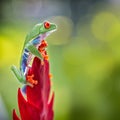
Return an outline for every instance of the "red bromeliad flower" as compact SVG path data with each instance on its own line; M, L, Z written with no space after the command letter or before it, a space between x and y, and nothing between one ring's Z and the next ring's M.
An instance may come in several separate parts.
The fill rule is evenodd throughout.
M26 87L26 97L24 97L22 93L20 87L18 90L18 104L20 115L20 119L17 115L14 109L13 112L13 120L53 120L53 118L54 114L53 109L54 93L52 93L52 95L51 99L49 99L50 95L50 89L51 85L50 80L49 67L49 63L47 54L45 50L46 49L40 49L44 47L44 43L39 46L39 50L43 56L44 58L44 60L43 61L36 57L35 57L33 61L32 66L29 70L27 74L26 79L31 76L34 80L35 84L33 87L29 86Z

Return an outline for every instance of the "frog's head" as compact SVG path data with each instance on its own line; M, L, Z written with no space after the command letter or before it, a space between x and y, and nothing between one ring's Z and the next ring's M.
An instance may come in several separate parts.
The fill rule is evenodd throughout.
M45 21L45 22L35 25L31 31L26 37L25 43L23 44L27 44L30 40L37 38L39 36L41 36L41 39L44 39L45 38L57 29L57 28L56 24L48 22L49 21Z
M43 34L47 36L51 33L56 30L57 27L56 24L48 22L49 21L46 21L42 23L39 28L39 33L43 35Z

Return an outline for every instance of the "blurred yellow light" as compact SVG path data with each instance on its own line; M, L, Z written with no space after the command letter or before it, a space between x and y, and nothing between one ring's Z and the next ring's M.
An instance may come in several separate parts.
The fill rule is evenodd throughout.
M49 40L47 41L55 45L65 44L69 42L71 35L73 24L71 20L69 18L61 16L57 16L52 18L51 17L50 21L56 23L57 27L57 31L55 32L47 38Z
M113 14L108 12L102 12L100 13L95 15L95 17L93 18L91 26L93 35L99 40L109 41L112 40L117 37L120 33L120 22L118 18Z
M9 38L2 36L0 36L0 46L1 44L0 51L0 66L4 66L7 65L12 64L12 63L15 59L18 60L15 58L18 58L18 54L19 50L13 41L9 40Z

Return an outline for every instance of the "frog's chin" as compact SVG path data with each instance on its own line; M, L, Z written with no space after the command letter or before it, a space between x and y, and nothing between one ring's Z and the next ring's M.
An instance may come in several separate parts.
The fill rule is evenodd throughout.
M49 35L55 31L57 30L52 30L50 31L49 31L41 35L40 34L41 39L44 39L42 40L46 39Z

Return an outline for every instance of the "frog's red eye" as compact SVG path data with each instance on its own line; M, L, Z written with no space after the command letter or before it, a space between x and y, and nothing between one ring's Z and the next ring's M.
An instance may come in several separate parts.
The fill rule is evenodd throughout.
M48 29L50 28L50 23L49 22L45 22L44 25L45 28Z

